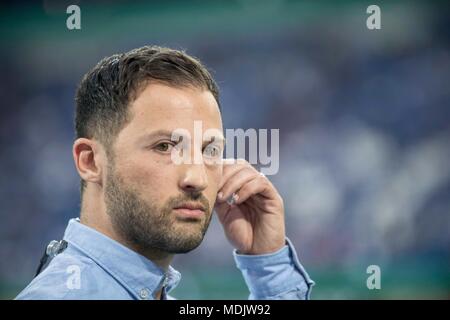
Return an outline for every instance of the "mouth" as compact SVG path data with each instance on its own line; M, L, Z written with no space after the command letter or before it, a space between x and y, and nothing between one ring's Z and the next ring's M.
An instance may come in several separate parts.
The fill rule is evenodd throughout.
M187 218L200 218L205 215L206 211L205 207L202 204L198 203L191 202L187 202L175 207L174 206L174 210L179 216Z

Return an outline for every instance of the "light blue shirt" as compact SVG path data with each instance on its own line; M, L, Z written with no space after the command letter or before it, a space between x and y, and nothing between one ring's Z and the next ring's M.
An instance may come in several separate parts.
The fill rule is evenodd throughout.
M70 219L63 238L68 244L66 249L51 260L47 266L15 299L112 299L116 300L133 299L143 300L154 299L156 292L163 288L162 299L174 299L167 294L177 286L181 278L180 273L170 266L166 272L157 266L148 259L95 230L80 223L78 219ZM314 282L310 278L298 260L295 250L291 242L287 238L285 247L274 253L262 255L241 255L234 250L233 255L237 266L241 271L250 292L249 299L308 299Z

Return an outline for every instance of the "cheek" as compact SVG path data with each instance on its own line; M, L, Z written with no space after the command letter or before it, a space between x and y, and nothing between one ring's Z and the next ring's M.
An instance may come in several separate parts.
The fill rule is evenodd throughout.
M214 201L215 201L217 194L219 190L218 190L221 180L222 176L222 172L221 168L216 168L209 173L208 182L208 196Z
M147 192L157 193L159 191L164 191L165 186L169 183L170 179L168 175L169 171L164 163L157 161L145 159L133 158L135 159L127 159L124 163L121 170L121 175L131 184L137 188L142 189L146 189Z
M218 191L219 186L221 181L222 175L220 173L216 172L217 173L212 174L210 179L211 183L211 186L213 186L214 190Z

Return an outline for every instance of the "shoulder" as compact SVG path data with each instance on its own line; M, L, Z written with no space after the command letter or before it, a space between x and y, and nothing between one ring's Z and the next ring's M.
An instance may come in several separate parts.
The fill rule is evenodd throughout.
M93 260L77 251L69 245L65 251L55 257L45 269L36 277L29 284L15 299L59 300L66 299L72 300L87 299L129 299L130 297L126 290L109 274Z

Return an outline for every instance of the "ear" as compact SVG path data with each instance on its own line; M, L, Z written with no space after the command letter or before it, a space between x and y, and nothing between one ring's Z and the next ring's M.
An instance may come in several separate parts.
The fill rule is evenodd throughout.
M93 140L85 138L80 138L74 141L72 153L77 171L82 179L87 182L90 182L102 185L102 174L103 168L105 161L105 157L103 149L99 143Z

